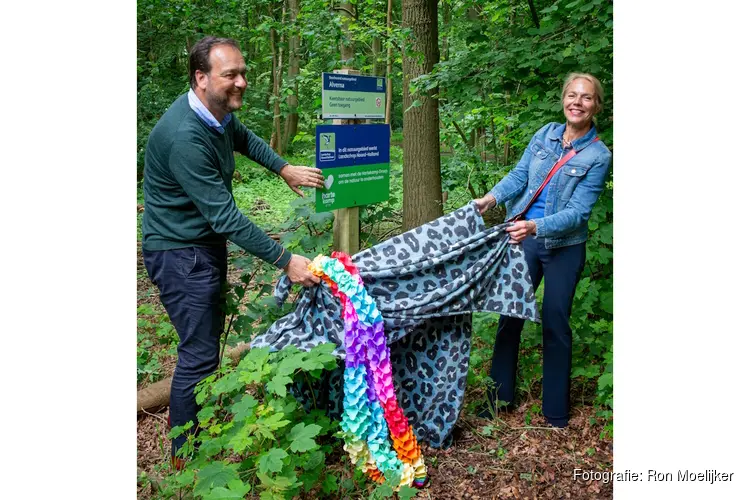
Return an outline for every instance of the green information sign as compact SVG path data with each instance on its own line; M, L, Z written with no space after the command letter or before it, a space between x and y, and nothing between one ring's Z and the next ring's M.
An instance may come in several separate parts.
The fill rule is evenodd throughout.
M386 124L370 124L366 125L321 125L316 127L316 166L322 170L325 181L325 189L316 189L316 212L325 212L338 209L371 204L387 200L389 196L390 167L389 163L390 127Z
M327 119L335 118L342 119L381 119L385 118L385 78L331 73L323 73L322 100L322 118Z

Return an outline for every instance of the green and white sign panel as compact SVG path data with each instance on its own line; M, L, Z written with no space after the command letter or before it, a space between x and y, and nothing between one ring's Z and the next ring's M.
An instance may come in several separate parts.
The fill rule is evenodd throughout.
M385 78L377 77L328 73L323 73L322 98L322 119L385 119Z
M316 212L325 212L343 208L366 205L388 200L389 196L390 162L390 126L386 124L369 124L365 125L320 125L316 127L316 166L323 171L325 189L316 189Z

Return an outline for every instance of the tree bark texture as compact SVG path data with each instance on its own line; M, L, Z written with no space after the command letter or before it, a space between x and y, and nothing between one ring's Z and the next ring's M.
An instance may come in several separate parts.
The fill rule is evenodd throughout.
M340 47L341 57L343 68L353 68L354 48L354 43L351 38L349 27L354 11L354 6L349 2L341 2L341 8L339 11L342 18L342 23L343 35Z
M390 125L391 119L392 84L392 60L393 62L392 51L391 31L392 25L392 0L388 0L387 9L387 30L388 38L387 42L386 73L386 100L385 123Z
M449 60L449 28L451 20L451 5L447 2L443 1L442 4L443 28L442 51L441 55L443 60L445 61Z
M533 0L528 0L528 3L532 17L533 22L537 30L540 26L539 20Z
M403 84L404 134L403 149L404 155L403 192L403 232L443 215L441 185L439 145L439 124L438 103L435 97L438 89L433 89L426 94L410 95L409 90L410 81L418 76L430 73L439 59L438 36L438 0L403 0L402 7L403 27L412 30L413 36L411 40L407 40L403 56ZM425 58L410 57L409 52L423 53ZM421 102L420 106L409 109L417 98ZM410 45L411 50L406 49Z
M382 42L379 36L373 37L372 46L373 57L372 76L383 76L384 70L384 66L381 60L382 48Z
M278 34L275 28L271 28L270 33L272 53L272 70L273 92L274 106L273 131L270 145L278 154L283 155L283 139L281 127L280 93L281 89L281 78L283 66L283 37L280 42ZM283 6L281 21L283 24L286 5Z
M289 58L288 79L293 84L293 93L287 97L287 104L289 111L285 122L284 141L283 139L284 151L288 148L292 140L297 134L299 119L297 108L299 103L298 96L298 86L296 80L300 70L299 55L300 42L299 29L296 24L300 6L300 0L288 0L289 6L290 24L293 28L293 32L289 37Z

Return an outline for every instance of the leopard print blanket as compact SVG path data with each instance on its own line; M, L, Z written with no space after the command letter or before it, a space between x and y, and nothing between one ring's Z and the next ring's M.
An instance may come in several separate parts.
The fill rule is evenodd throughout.
M445 445L457 420L462 405L469 366L471 327L471 312L485 311L540 322L534 292L521 245L510 245L505 223L487 229L474 201L460 209L351 256L369 294L374 299L383 318L387 340L390 345L394 381L401 405L419 441L426 441L433 447ZM344 327L339 304L326 285L321 285L303 290L298 300L296 310L275 322L265 333L253 339L251 347L269 346L276 351L291 344L305 351L321 343L330 342L336 345L334 354L344 359ZM340 412L341 374L336 369L318 387L299 384L297 395L302 401L323 403L334 417ZM289 294L291 283L285 275L275 287L276 300L283 304Z

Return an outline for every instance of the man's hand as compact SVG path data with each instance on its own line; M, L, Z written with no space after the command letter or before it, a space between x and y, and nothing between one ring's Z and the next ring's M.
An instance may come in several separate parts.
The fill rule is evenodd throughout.
M488 193L484 197L474 200L478 206L480 214L484 214L488 209L493 208L496 204L495 197Z
M309 287L319 283L320 279L309 271L307 266L311 261L307 258L301 255L293 254L288 264L284 269L287 275L293 283L298 283L306 287Z
M517 244L524 240L527 237L536 233L536 225L533 221L521 220L522 221L517 221L511 226L504 230L510 234L510 244Z
M303 197L304 195L299 186L324 188L324 178L320 169L312 167L302 166L295 166L288 164L281 168L280 175L294 192Z

